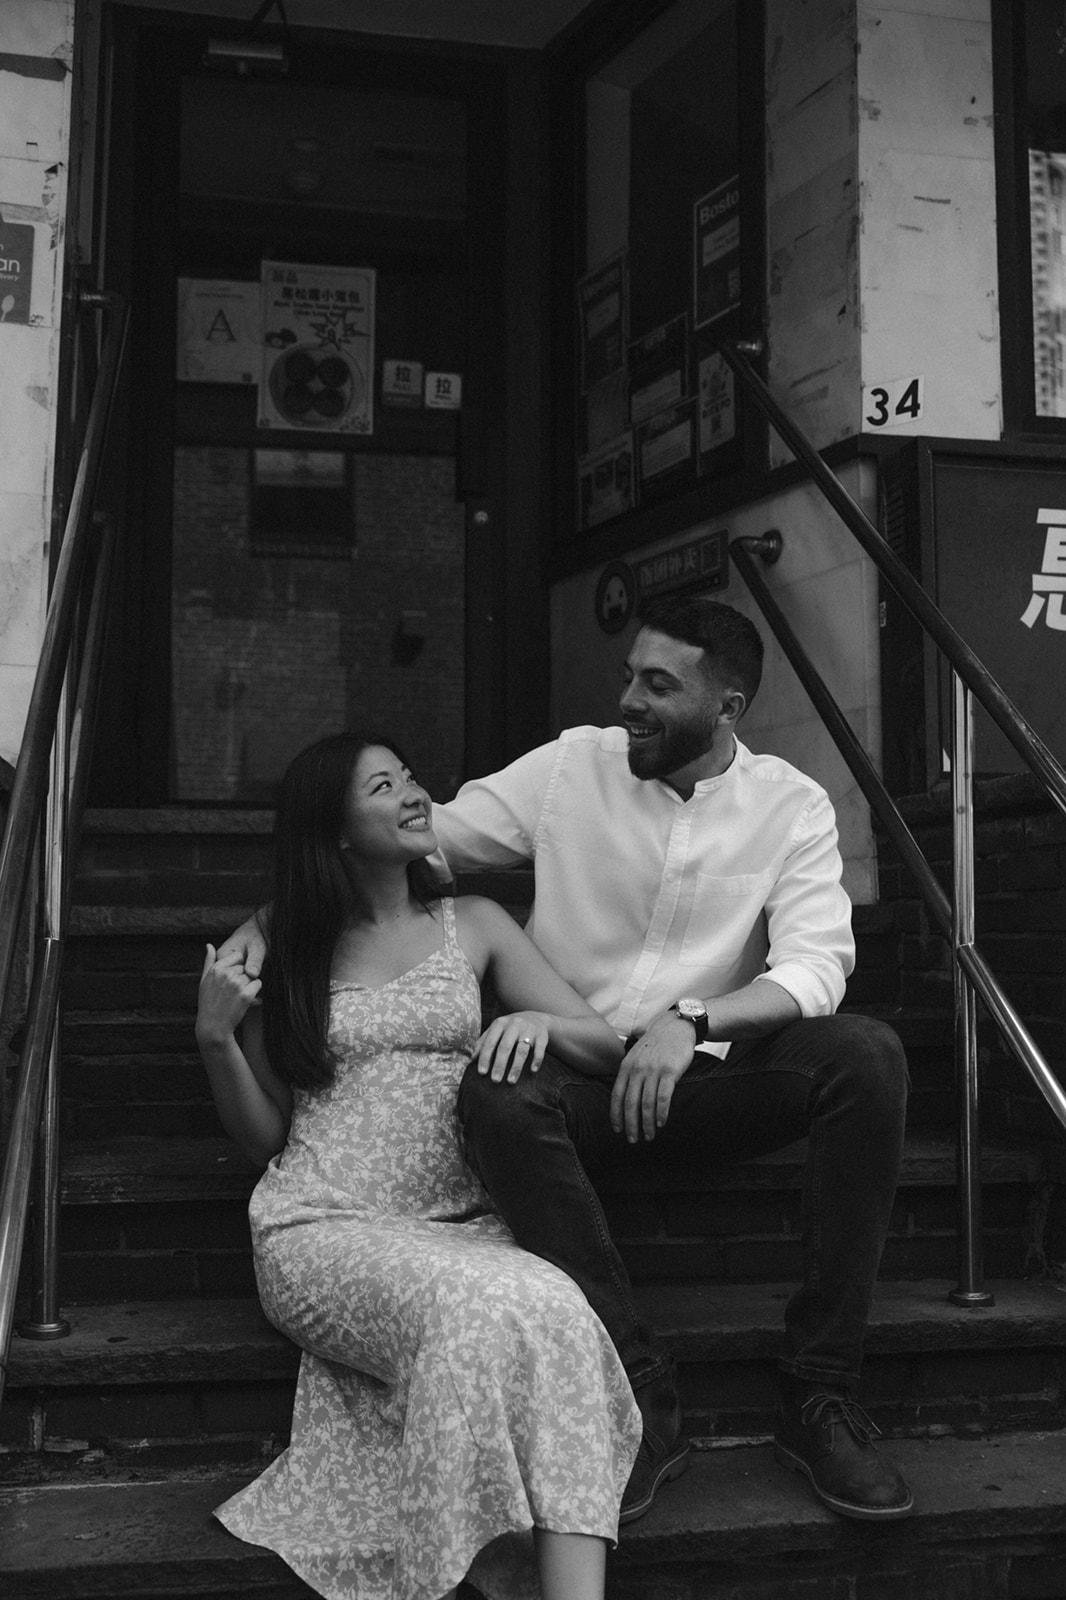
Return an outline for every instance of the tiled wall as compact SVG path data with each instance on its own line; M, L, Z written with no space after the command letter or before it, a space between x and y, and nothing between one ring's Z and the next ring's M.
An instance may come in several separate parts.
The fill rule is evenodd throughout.
M59 346L58 324L64 253L63 223L67 190L73 0L5 0L0 10L0 176L0 216L4 223L33 227L34 240L29 322L0 321L0 757L16 762L42 636L45 605Z

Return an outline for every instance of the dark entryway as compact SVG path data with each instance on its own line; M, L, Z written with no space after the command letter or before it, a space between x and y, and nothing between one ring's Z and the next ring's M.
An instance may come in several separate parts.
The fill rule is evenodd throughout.
M164 22L134 11L114 13L103 259L107 284L130 292L133 311L127 391L117 415L115 464L125 479L125 551L91 795L95 804L267 803L286 760L313 737L346 726L372 726L401 738L438 796L505 754L506 666L501 594L516 542L536 537L530 509L506 542L505 322L508 70L444 50L368 48L365 40L285 31L262 60L196 19ZM546 683L524 672L526 706L546 694Z

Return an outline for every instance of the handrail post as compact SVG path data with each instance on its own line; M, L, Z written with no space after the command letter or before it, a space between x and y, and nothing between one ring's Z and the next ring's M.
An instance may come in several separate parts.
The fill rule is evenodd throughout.
M32 1264L31 1316L17 1324L17 1331L22 1338L41 1341L63 1338L70 1333L70 1324L58 1314L59 1200L59 1121L61 1042L57 1018L50 1040L37 1145ZM69 775L69 708L73 665L68 659L65 682L59 700L51 756L51 771L46 807L43 859L43 912L46 938L57 947L62 963L65 889L67 866Z
M955 1056L958 1111L957 1180L959 1203L959 1285L948 1294L951 1302L968 1307L994 1304L994 1297L983 1285L982 1197L980 1176L979 1089L976 1024L976 997L971 983L958 958L960 950L973 947L975 934L974 822L973 817L973 723L971 690L953 670L952 729L953 884L952 956L955 1009Z
M19 1080L8 1139L7 1156L0 1179L0 1401L6 1380L8 1351L27 1209L21 1202L30 1184L34 1146L34 1134L40 1118L44 1073L23 1070ZM27 1037L22 1059L30 1064L48 1051L54 1026L60 974L61 950L57 941L44 940L35 967L28 1011Z

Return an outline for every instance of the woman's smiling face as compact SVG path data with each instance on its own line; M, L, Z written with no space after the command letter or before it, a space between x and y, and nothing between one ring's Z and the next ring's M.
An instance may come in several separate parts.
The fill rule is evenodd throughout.
M396 861L404 863L426 857L437 849L437 840L432 828L432 805L428 795L398 756L385 746L370 745L362 751L355 762L348 792L342 848L367 861Z

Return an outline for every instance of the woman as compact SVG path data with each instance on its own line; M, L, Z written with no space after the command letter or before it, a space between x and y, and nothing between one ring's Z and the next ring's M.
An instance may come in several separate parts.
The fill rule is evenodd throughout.
M436 848L429 800L390 741L343 734L316 743L294 760L284 778L277 815L270 954L261 985L207 946L196 1032L223 1125L251 1158L268 1166L249 1204L258 1287L268 1317L303 1349L290 1447L261 1477L215 1512L235 1535L277 1550L300 1576L330 1600L442 1600L467 1573L490 1600L602 1600L606 1550L641 1433L640 1415L611 1342L576 1286L559 1269L519 1250L462 1158L454 1112L457 1084L471 1055L500 1087L538 1066L548 1046L587 1072L613 1074L622 1049L614 1033L553 971L504 911L488 900L441 898L425 860ZM505 1012L481 1033L479 983L490 980Z

